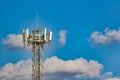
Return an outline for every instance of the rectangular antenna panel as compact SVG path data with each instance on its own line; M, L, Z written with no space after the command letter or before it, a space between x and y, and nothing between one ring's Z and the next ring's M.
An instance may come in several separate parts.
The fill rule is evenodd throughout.
M46 41L46 27L44 30L44 41Z
M52 31L50 31L49 34L49 39L51 42L52 38Z
M30 37L29 36L29 29L26 29L26 38Z

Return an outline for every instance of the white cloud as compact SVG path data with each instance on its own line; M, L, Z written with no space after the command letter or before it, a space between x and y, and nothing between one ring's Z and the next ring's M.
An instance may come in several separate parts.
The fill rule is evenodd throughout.
M120 78L116 77L114 77L105 79L106 80L120 80Z
M64 61L60 59L57 58L57 57L53 57L47 60L45 65L46 67L46 69L45 69L47 73L69 73L74 74L72 76L76 77L80 76L78 77L96 77L100 75L100 71L103 67L101 63L100 65L97 61L90 60L89 62L86 60L82 58L77 59L73 60ZM47 67L50 66L52 67Z
M0 80L31 80L31 60L30 59L25 61L20 61L15 64L9 63L4 66L5 67L0 68Z
M59 40L59 42L63 47L66 43L66 39L67 31L65 30L61 30L59 33L59 37L60 35L58 42Z
M10 34L6 37L8 38L3 39L3 44L9 46L10 48L14 47L18 47L22 48L23 46L22 39L22 35L20 34L15 35L17 34Z
M107 72L103 74L101 80L120 80L120 77L113 77L113 73L111 72Z
M116 43L120 43L120 29L116 30L111 30L108 28L106 28L103 33L98 31L94 31L91 35L89 39L89 41L93 43L94 44L99 44L106 45Z
M100 72L103 68L103 65L97 62L98 61L94 61L92 60L88 61L85 59L81 58L73 60L69 60L65 61L61 59L59 59L56 57L52 57L45 60L45 79L48 80L66 80L64 79L69 80L71 78L79 79L80 78L94 78L100 76ZM0 80L31 80L31 64L32 66L31 61L30 59L25 61L20 61L15 64L9 63L4 66L1 68L0 69Z

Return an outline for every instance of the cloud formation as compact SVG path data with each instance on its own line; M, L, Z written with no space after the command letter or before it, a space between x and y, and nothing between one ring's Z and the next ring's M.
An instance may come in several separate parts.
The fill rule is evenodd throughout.
M89 60L91 61L88 61L82 58L77 59L73 60L64 61L60 59L59 59L56 57L51 57L51 58L46 60L45 67L46 73L50 75L53 74L55 74L52 76L56 79L60 79L61 80L71 77L71 76L75 78L82 78L86 77L84 78L88 77L92 78L100 76L100 69L101 71L103 67L101 63L100 65L97 61ZM52 80L51 78L50 80Z
M115 43L120 43L120 29L116 30L111 30L108 28L107 28L103 31L105 32L94 31L89 38L89 41L93 43L94 44L98 44L107 45Z
M4 67L0 68L0 80L31 80L31 71L32 73L31 66L31 60L30 59L25 61L22 60L16 63L17 64L7 63Z
M113 73L111 72L107 72L103 74L101 80L120 80L120 77L113 77Z
M59 33L59 40L58 40L61 45L64 46L66 43L66 39L67 31L65 30L61 30Z
M120 78L116 77L114 77L105 79L106 80L120 80Z
M6 45L11 48L16 48L14 47L22 48L23 46L22 39L22 35L20 34L15 35L17 34L9 34L6 39L5 37L2 41L4 45Z
M77 80L77 79L84 78L92 78L99 77L100 75L100 71L104 68L102 67L104 66L96 61L92 61L94 60L87 61L87 60L83 58L79 58L74 60L69 60L65 61L54 56L54 57L49 58L45 60L45 79L48 80L66 80L64 79L70 80L68 79L73 78ZM30 59L25 61L20 61L15 64L9 63L4 66L1 68L0 69L0 80L31 80L31 75L32 71L31 67L32 63L31 65L31 61Z

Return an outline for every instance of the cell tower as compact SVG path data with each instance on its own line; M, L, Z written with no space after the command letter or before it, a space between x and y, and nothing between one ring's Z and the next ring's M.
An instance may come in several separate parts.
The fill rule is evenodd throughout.
M43 53L45 45L48 44L48 46L49 46L52 39L52 32L50 31L47 35L47 31L45 27L44 30L39 29L38 26L38 12L37 14L37 29L33 30L31 35L30 33L29 35L29 29L23 30L22 36L23 34L23 39L24 47L26 47L26 46L31 48L33 53L32 60L32 80L44 80L44 64L43 66L44 60L44 53Z

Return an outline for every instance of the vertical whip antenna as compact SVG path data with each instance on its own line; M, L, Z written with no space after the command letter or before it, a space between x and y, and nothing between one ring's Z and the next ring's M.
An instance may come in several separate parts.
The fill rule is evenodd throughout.
M37 23L36 24L38 30L38 10L37 12Z

